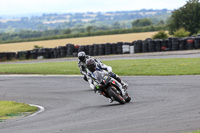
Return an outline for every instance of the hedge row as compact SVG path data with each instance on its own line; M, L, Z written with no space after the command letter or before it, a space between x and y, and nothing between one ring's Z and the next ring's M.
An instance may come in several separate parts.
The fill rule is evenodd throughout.
M112 43L100 44L86 45L82 46L71 44L66 44L66 46L62 46L54 48L46 48L36 49L28 51L19 51L16 53L0 53L0 61L10 60L15 58L20 59L30 59L47 58L45 59L54 58L73 57L77 57L78 52L83 51L88 55L93 56L116 54L130 54L137 53L154 52L169 51L184 50L199 49L200 47L200 38L198 35L197 37L183 38L171 38L160 40L154 40L150 39L133 41L134 42L122 42Z

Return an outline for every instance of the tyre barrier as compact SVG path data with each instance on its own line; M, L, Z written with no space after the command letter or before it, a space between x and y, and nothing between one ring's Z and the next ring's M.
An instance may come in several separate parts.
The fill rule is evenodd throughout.
M179 39L179 50L186 50L187 49L186 40L187 39Z
M142 47L143 41L141 40L136 41L132 42L134 43L134 53L141 53L142 51Z
M66 46L60 46L60 51L61 53L60 54L61 58L66 57L66 52L67 54L66 50ZM51 49L48 50L51 51Z
M78 53L78 52L83 51L88 55L92 56L116 54L130 54L139 53L154 52L169 51L174 50L172 51L181 50L200 49L200 35L196 37L180 38L175 38L171 37L167 39L158 40L153 40L149 38L145 40L139 40L131 42L126 42L108 43L102 44L84 45L80 45L82 46L71 44L69 43L64 46L61 46L53 48L43 48L26 51L19 51L16 53L12 52L4 53L0 53L0 61L12 60L14 58L21 59L34 59L47 58L45 59L52 58L75 57L77 57Z
M123 54L130 54L130 45L125 44L122 46Z
M89 54L87 55L93 56L94 54L94 45L90 45L89 48Z
M117 54L117 44L116 43L112 43L111 46L111 54Z
M78 52L85 51L85 46L79 46L78 51Z
M67 51L67 55L68 57L72 57L74 52L74 48L75 50L74 45L75 44L67 44L66 47Z
M17 59L24 60L22 59L26 59L27 55L27 51L18 51L17 54Z
M161 50L161 40L155 40L155 50L156 52L160 52Z
M112 47L111 43L106 43L105 46L105 55L110 55L112 51L111 47Z
M122 54L123 52L122 48L123 42L117 42L116 46L117 44L117 54Z
M195 49L199 49L200 47L200 34L199 37L195 38L194 41L194 45Z
M0 53L0 61L4 61L11 60L16 58L16 53L14 52L8 52L4 53Z
M169 50L168 45L168 40L167 39L163 39L162 41L161 39L161 51L165 51Z
M172 51L175 51L179 49L179 39L177 38L172 38Z
M98 56L99 54L99 44L94 44L94 48L93 53L94 56Z
M155 52L155 40L152 40L148 41L148 48L149 52Z
M194 39L192 38L188 38L187 41L187 46L189 50L195 49L194 48Z
M172 37L168 38L169 42L168 43L168 48L170 52L172 49Z
M142 41L142 53L144 53L148 52L148 41L146 40L144 41Z
M99 44L99 55L105 55L105 44L101 44L100 46Z

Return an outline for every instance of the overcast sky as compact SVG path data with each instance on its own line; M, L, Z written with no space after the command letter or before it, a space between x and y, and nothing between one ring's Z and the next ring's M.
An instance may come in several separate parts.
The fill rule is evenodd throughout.
M17 14L38 13L59 13L80 12L86 12L90 11L95 12L102 11L100 12L113 11L123 11L130 10L151 9L162 9L164 8L174 10L172 9L177 9L182 6L185 5L187 0L0 0L0 15L13 15Z

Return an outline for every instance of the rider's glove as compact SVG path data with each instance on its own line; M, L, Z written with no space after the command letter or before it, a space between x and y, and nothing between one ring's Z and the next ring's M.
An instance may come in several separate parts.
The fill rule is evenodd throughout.
M97 92L95 91L100 91L101 92L104 87L103 85L99 84L100 85L96 85L94 88L95 93Z
M109 73L112 72L112 67L109 66L108 65L107 70Z

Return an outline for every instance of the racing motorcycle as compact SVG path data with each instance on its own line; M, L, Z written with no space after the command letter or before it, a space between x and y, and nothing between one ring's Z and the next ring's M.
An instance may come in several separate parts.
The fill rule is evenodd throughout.
M123 104L127 103L131 101L131 97L128 95L127 88L123 88L121 84L118 81L111 77L109 73L102 71L95 71L93 76L95 77L95 80L94 80L97 84L97 86L96 86L100 94L105 96L106 97L118 102L121 104Z

